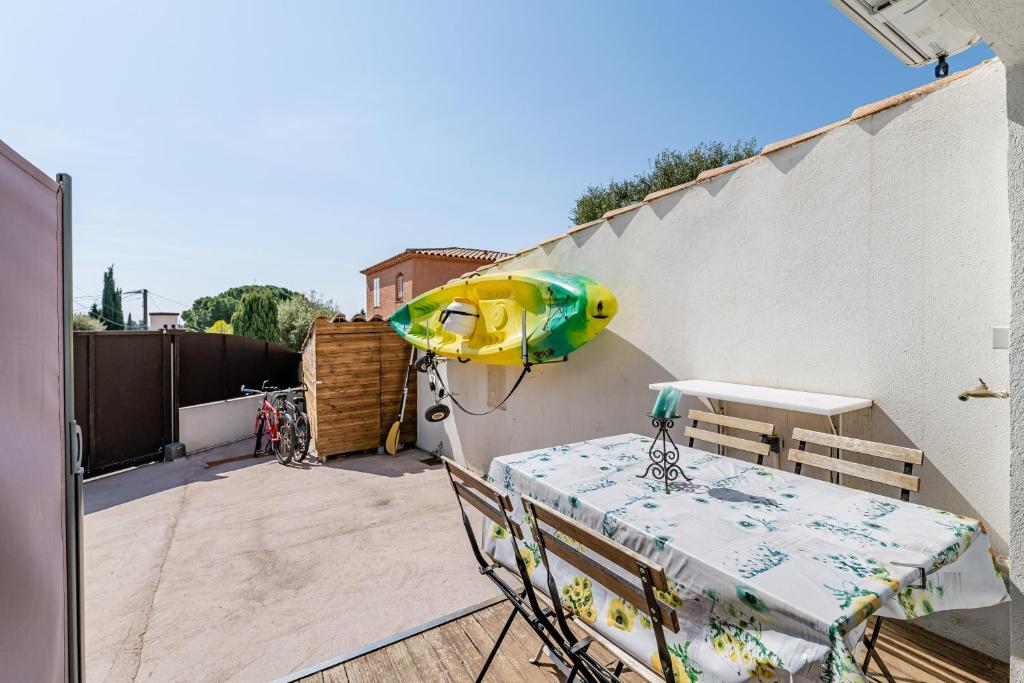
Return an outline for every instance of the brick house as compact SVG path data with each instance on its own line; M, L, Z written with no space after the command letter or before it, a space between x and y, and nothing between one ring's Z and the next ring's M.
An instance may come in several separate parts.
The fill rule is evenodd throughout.
M386 318L411 299L481 266L510 255L499 251L453 247L439 248L410 248L361 271L366 277L366 308L367 316L379 315Z

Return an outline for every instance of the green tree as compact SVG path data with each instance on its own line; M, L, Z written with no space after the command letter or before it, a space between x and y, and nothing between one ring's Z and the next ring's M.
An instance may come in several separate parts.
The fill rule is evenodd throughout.
M578 197L570 214L570 219L575 226L599 219L605 212L639 202L649 193L679 185L694 180L703 171L720 167L755 155L758 151L756 137L745 141L739 140L730 145L719 142L703 142L685 152L669 149L661 151L650 164L648 171L623 180L612 179L605 185L591 186Z
M120 330L125 328L122 301L122 291L116 287L113 269L113 264L105 272L103 278L103 287L100 311L101 320L108 329Z
M222 319L217 321L211 326L205 330L207 333L234 334L232 326L233 325Z
M338 309L337 304L333 301L322 297L312 290L308 295L296 294L278 306L278 326L279 336L282 342L294 350L299 350L306 336L310 325L315 318L321 315L331 318Z
M75 331L101 331L106 329L102 322L90 315L84 314L74 314L72 317L72 329Z
M213 296L199 298L194 301L192 307L182 313L182 318L187 328L198 331L207 329L219 320L231 321L234 314L242 297L247 293L253 291L266 291L279 303L288 299L296 293L285 288L271 285L247 285L231 288Z
M270 292L257 290L248 292L242 296L231 321L234 334L258 338L270 342L278 342L278 330L277 301Z

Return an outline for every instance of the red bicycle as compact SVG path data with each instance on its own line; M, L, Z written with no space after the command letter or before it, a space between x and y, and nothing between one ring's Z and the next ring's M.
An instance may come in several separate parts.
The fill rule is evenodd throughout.
M256 442L253 456L260 454L264 433L267 437L270 450L281 464L287 465L292 459L295 453L294 419L290 413L283 409L281 390L277 387L269 385L269 381L264 381L260 390L248 388L243 385L240 390L245 396L263 394L263 399L257 411L254 431Z

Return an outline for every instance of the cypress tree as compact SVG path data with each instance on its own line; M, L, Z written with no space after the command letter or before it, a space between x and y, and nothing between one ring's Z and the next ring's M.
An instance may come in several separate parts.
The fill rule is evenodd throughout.
M111 330L120 330L125 328L122 301L122 292L116 286L113 269L113 264L104 273L100 313L102 322Z

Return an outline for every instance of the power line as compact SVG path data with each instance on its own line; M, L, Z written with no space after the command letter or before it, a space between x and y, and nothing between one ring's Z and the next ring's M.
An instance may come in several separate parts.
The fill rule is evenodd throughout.
M88 312L84 312L84 315L85 314L95 318L101 321L115 326L119 326L119 329L127 330L126 323L118 323L107 318L98 313L94 314ZM83 311L79 311L79 313L83 313Z
M151 295L156 297L186 308L186 309L191 308L191 305L181 302L159 294L149 290L149 292Z

